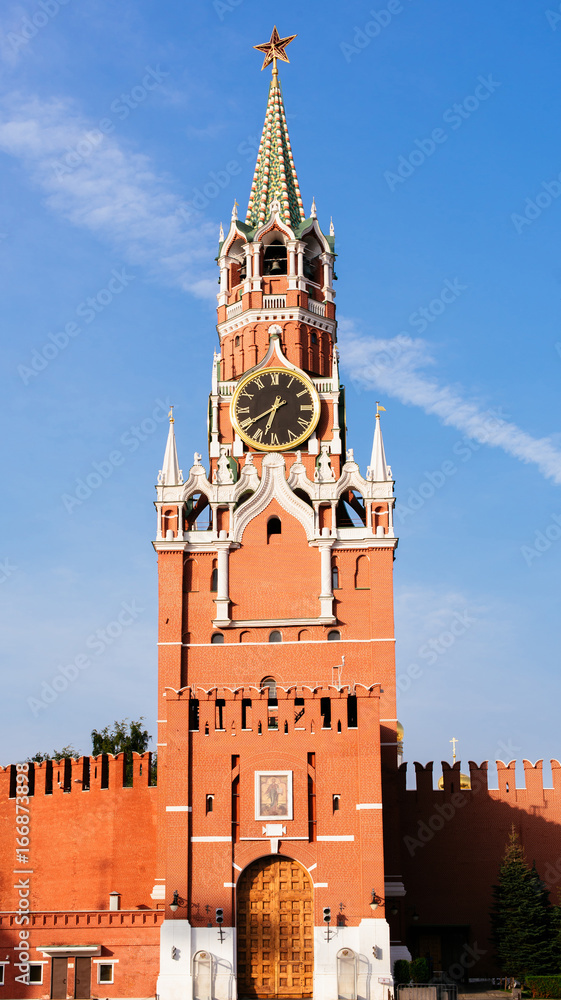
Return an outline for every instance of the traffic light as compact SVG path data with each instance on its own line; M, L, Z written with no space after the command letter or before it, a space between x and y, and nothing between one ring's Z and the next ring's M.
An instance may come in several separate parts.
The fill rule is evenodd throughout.
M324 907L323 910L323 921L328 924L331 922L331 908L329 907Z
M223 923L224 917L223 912L223 908L216 908L216 922L219 926Z

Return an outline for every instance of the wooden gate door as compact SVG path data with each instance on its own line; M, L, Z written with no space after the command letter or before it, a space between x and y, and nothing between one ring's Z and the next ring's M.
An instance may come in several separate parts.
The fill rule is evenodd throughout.
M238 883L237 902L238 998L304 998L313 996L313 903L311 882L306 872L297 862L278 856L271 856L252 863L242 874Z
M76 957L75 962L75 991L74 995L77 1000L89 1000L91 993L91 958L87 957Z
M67 958L52 958L51 989L51 997L55 1000L66 1000L67 992Z

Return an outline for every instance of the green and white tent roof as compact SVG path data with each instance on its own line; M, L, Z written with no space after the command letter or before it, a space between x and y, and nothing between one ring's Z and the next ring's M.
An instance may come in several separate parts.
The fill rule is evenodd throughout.
M256 228L264 223L271 213L271 203L275 197L280 202L282 219L295 231L305 219L304 211L289 138L281 86L279 79L274 77L270 85L265 119L251 190L246 219L246 225Z

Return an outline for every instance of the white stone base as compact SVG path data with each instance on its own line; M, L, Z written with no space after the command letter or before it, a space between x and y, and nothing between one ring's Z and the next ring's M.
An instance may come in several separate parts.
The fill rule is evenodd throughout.
M170 919L162 923L160 943L160 972L157 989L160 1000L194 1000L193 975L198 953L211 955L212 1000L236 1000L236 929L229 927L223 929L223 940L220 944L218 927L193 928L185 919ZM314 928L314 1000L334 1000L338 995L338 953L343 949L352 950L357 957L357 1000L387 1000L392 986L378 981L391 977L394 957L390 956L389 929L386 920L371 918L362 920L358 927L330 926L328 942L326 924ZM208 1000L202 996L197 1000Z
M391 978L391 966L388 922L381 919L369 918L362 920L358 927L330 927L328 943L326 924L315 928L314 967L314 1000L334 1000L339 994L337 978L338 970L338 952L347 949L353 950L357 958L357 967L356 990L357 1000L388 1000L388 989L393 991L391 985L379 983L379 978Z

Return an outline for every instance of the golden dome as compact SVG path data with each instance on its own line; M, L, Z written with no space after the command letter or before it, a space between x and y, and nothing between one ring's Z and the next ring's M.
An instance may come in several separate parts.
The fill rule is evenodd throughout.
M396 732L397 740L402 743L404 736L404 729L402 724L398 721L397 720Z
M471 789L471 784L470 777L463 773L460 773L460 790L467 790ZM444 790L444 779L442 775L438 782L438 786L439 790Z

